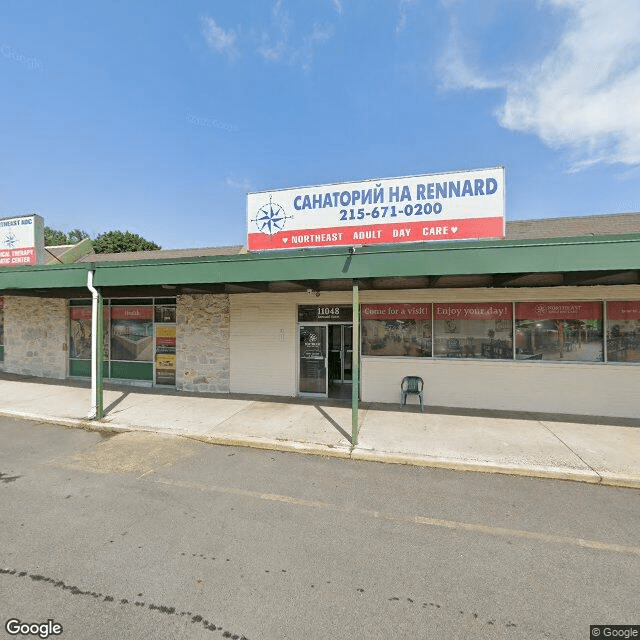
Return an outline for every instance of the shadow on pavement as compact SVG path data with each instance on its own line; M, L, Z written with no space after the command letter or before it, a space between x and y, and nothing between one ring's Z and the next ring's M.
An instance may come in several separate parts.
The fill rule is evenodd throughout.
M445 415L556 422L640 428L640 419L618 417L534 412L527 412L435 406L429 406L425 402L424 415ZM330 398L324 399L253 394L223 393L204 393L118 383L105 381L104 386L105 390L122 391L124 395L104 409L106 414L131 393L198 398L228 399L286 404L311 405L319 408L323 406L343 407L351 404L351 400L343 400ZM60 380L0 372L0 380L21 381L49 386L58 386L90 389L90 380ZM401 408L396 404L370 403L360 402L360 408L377 411L420 413L419 405L408 405ZM321 411L326 418L350 441L350 437L331 418Z

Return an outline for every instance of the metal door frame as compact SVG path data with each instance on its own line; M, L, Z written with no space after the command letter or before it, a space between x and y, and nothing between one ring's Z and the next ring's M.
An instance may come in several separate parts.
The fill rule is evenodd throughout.
M325 398L328 397L328 392L329 370L328 364L329 344L329 336L328 325L337 323L311 321L309 322L297 322L296 347L296 387L298 396L307 397ZM325 331L325 389L324 393L320 393L304 392L300 391L300 330L306 326L323 327Z
M341 384L351 384L353 379L353 322L329 322L328 325L336 325L340 326L340 377L333 380ZM345 370L345 355L347 351L351 351L352 356L351 375L351 379L345 380L344 374ZM351 343L351 348L347 349L345 346L345 330L349 326L351 329L352 338ZM335 350L328 348L328 352L337 350ZM330 342L327 346L330 347Z

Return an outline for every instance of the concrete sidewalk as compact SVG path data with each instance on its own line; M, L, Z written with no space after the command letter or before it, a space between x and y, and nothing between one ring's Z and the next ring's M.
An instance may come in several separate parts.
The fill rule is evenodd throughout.
M101 421L86 420L90 405L89 385L83 382L59 381L0 374L0 415L23 418L75 427L110 430L142 430L175 434L217 444L247 446L383 462L566 479L620 486L640 488L640 420L523 414L429 407L422 414L416 405L400 409L397 405L362 404L359 414L360 433L357 446L351 447L351 404L337 401L292 399L262 396L201 395L136 387L107 387L104 394L105 419Z

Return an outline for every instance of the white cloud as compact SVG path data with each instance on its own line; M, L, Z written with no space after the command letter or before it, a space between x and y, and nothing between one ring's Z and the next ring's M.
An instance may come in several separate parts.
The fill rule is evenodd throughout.
M410 6L416 3L416 0L398 0L398 4L400 15L398 22L395 29L396 35L403 31L407 25L408 9Z
M332 0L332 4L338 15L342 15L343 13L343 5L341 0Z
M292 23L288 13L284 7L284 0L277 0L272 10L272 20L274 28L277 34L275 38L270 37L265 31L262 35L262 44L257 50L263 58L268 61L277 61L282 59L285 55L288 48L289 34Z
M440 66L442 73L442 87L445 89L485 89L496 88L502 86L499 82L493 81L483 76L481 72L467 60L462 50L460 43L460 37L456 28L452 26L447 45L440 61Z
M539 8L550 7L554 10L568 12L570 16L557 46L538 62L519 69L495 69L481 73L465 60L454 25L448 48L442 60L446 88L466 88L479 89L502 87L506 92L505 100L496 114L501 125L508 129L535 134L550 147L568 149L572 158L572 168L576 170L599 163L620 163L630 165L640 163L640 2L636 0L547 0L538 3Z
M272 27L270 32L266 30L262 32L258 53L268 62L282 62L300 67L305 71L309 71L312 65L317 47L328 40L333 36L333 26L314 23L308 32L297 28L285 7L283 0L277 0L272 10ZM338 0L334 0L334 6L342 11L342 3Z
M247 178L239 178L235 176L230 175L225 178L225 184L232 189L241 191L245 193L252 190L252 185L251 181Z
M226 31L222 28L210 17L204 17L202 20L202 32L209 47L215 52L226 56L231 60L237 58L239 54L236 44L237 37L235 31L231 29Z

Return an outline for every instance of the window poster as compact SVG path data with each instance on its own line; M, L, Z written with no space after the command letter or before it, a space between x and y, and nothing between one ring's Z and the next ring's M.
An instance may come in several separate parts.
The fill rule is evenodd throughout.
M606 331L607 349L607 361L612 362L640 362L640 301L633 302L607 302L607 327Z
M175 385L176 381L176 326L156 326L155 360L156 378L156 384L169 385Z
M516 358L523 359L561 361L602 361L604 357L603 349L602 302L533 302L531 303L516 303Z
M72 359L91 360L92 326L92 309L90 306L70 307L70 333L69 356ZM104 322L104 333L103 337L104 355L105 360L109 360L109 334L108 330L109 322L109 308L103 308Z
M434 355L440 357L461 358L513 359L513 338L512 303L449 303L447 304L434 304Z
M111 311L111 359L123 361L153 362L153 306L112 306Z
M365 304L361 305L362 329L362 356L429 357L432 349L431 304L411 303L391 303L387 304Z

